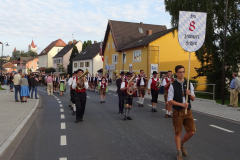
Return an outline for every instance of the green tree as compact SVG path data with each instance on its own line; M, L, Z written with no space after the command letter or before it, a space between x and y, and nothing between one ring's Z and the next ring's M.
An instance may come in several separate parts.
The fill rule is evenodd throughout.
M58 67L60 72L66 72L64 67L63 64L58 63L57 66Z
M76 46L74 46L70 57L69 62L67 69L67 73L71 75L72 75L72 68L73 64L72 60L75 56L76 58L77 53L78 55L78 50Z
M38 57L38 54L35 52L31 50L30 49L27 53L29 57Z
M85 40L82 46L82 50L83 50L88 46L92 44L92 41L90 40L86 41Z
M198 74L198 75L192 78L202 77L203 76L207 78L206 81L208 83L216 83L216 97L219 98L221 97L222 75L222 58L224 47L224 41L225 11L226 5L224 0L169 0L165 0L165 10L170 13L171 17L171 24L174 29L178 29L179 11L185 11L206 12L207 14L206 36L204 45L196 52L196 56L201 64L201 68L195 68ZM235 73L239 71L237 63L240 59L240 9L240 4L239 0L228 0L227 33L227 38L226 59L225 57L226 65L226 77L231 78L231 72L235 71Z
M12 60L17 60L20 56L20 51L16 50L18 51L12 52Z
M56 72L55 68L49 67L51 68L45 68L45 73L51 73Z

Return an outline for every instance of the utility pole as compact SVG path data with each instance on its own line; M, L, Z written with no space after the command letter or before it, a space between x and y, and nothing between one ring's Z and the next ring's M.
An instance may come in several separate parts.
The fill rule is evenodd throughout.
M224 37L224 48L223 57L223 61L222 76L222 105L224 105L225 99L225 63L226 47L226 37L227 21L227 14L228 0L225 0L226 5L225 14L225 22Z

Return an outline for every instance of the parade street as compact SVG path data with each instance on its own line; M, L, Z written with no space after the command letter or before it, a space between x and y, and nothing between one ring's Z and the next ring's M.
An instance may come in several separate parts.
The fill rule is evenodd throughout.
M113 91L109 91L106 96L106 103L100 104L100 96L98 93L87 91L87 102L85 114L82 122L74 123L75 119L69 106L70 102L69 89L61 96L55 92L53 96L48 96L45 87L39 86L38 93L41 97L42 101L42 106L25 136L11 158L13 160L93 160L167 160L176 159L176 153L172 123L172 118L164 118L164 103L157 103L157 113L150 112L150 99L146 99L144 103L144 107L138 107L137 102L137 98L134 98L133 108L131 114L132 120L123 121L123 115L118 115L118 99L117 94ZM238 160L240 155L239 151L240 133L240 128L238 123L229 121L222 119L201 114L193 111L193 114L197 129L196 135L185 145L189 155L183 159L190 160ZM18 140L17 138L13 141L13 145Z

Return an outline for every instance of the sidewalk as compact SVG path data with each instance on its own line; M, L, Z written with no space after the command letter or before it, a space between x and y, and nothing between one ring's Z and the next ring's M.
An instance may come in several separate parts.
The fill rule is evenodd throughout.
M37 99L29 99L28 98L27 103L15 102L14 96L14 92L10 92L9 90L9 86L5 85L1 87L7 90L0 90L0 156L10 144L21 130L22 128L30 117L38 105L39 100Z
M192 110L210 115L219 117L235 121L240 122L240 115L239 106L238 108L228 107L226 105L222 105L215 103L215 102L202 99L200 99L196 98L195 101L192 102ZM116 91L117 89L116 85L109 85L108 88L109 90ZM160 93L157 100L163 103L164 103L164 96L161 94ZM150 99L151 99L151 95L148 95L146 91L146 93L145 98Z

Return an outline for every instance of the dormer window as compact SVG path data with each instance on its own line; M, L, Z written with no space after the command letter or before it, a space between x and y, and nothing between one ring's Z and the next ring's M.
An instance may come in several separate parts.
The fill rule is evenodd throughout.
M142 28L138 28L140 34L141 33L142 34L143 33L143 29Z

